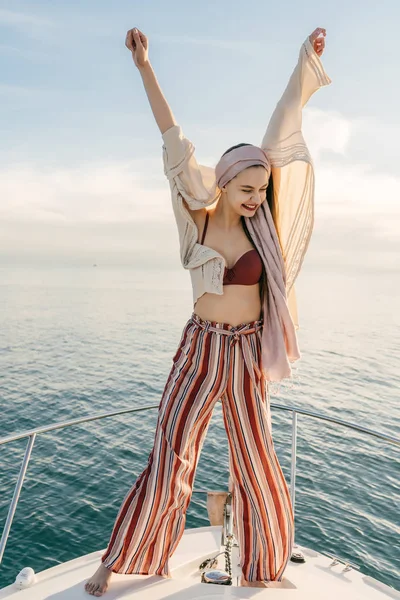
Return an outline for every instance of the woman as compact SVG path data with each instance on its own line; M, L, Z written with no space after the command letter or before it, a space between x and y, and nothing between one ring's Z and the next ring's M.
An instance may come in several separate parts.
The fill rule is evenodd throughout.
M249 144L239 144L227 150L214 169L198 164L194 155L194 146L183 134L162 93L148 58L148 38L136 29L128 31L125 42L141 75L151 107L163 138L164 171L170 183L172 202L178 228L182 265L190 271L193 289L194 310L184 328L160 402L154 444L147 465L125 497L116 519L108 546L101 559L101 565L84 587L89 594L99 596L105 592L112 572L151 574L171 577L168 561L182 537L196 469L215 403L221 399L228 440L235 534L240 548L243 586L270 587L279 586L294 544L294 516L287 485L273 446L268 385L292 377L290 364L300 357L295 330L298 326L294 283L308 246L313 224L314 175L312 161L301 132L301 109L315 90L332 82L319 61L324 49L326 30L318 28L302 44L298 62L282 97L275 109L260 147Z

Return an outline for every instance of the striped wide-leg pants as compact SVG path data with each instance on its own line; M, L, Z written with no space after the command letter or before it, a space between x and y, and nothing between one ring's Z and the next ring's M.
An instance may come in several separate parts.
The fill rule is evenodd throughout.
M101 558L104 565L115 573L154 574L171 577L167 561L175 550L184 532L186 513L191 497L196 468L215 404L220 399L229 446L230 472L233 486L232 495L234 529L239 546L243 576L248 581L281 581L294 544L294 517L288 487L274 449L272 434L268 385L261 373L261 340L263 321L259 320L237 326L204 320L194 312L184 328L163 393L159 408L154 443L145 468L125 497L118 513L108 546Z

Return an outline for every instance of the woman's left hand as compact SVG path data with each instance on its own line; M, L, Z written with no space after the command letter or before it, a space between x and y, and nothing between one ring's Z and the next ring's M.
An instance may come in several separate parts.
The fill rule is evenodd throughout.
M322 28L316 28L313 33L309 36L309 39L315 51L319 57L322 55L325 47L325 43L326 29ZM319 36L322 32L323 36L324 37L319 37Z

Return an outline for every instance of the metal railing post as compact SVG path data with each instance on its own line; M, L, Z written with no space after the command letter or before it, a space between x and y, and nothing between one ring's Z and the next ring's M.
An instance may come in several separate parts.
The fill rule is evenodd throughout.
M0 564L1 564L12 523L22 487L29 462L34 443L37 435L34 432L29 438L20 470L17 482L14 490L14 494L10 505L6 521L0 542Z
M296 471L297 445L297 414L296 410L292 410L292 433L291 456L291 465L290 488L290 493L293 510L294 514L295 506L295 493Z

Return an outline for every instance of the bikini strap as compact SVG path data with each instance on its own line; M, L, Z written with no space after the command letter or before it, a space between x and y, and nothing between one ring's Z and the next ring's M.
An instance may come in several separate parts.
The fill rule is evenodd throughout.
M208 224L209 215L209 211L207 211L204 227L202 236L201 243L202 245L204 242L205 236Z

